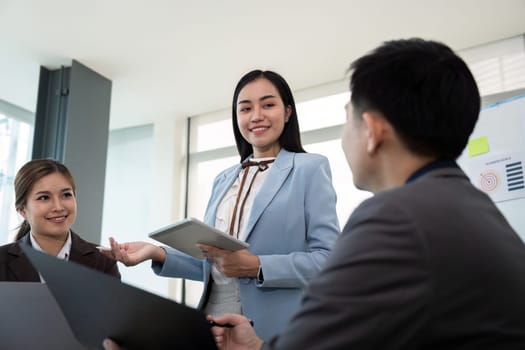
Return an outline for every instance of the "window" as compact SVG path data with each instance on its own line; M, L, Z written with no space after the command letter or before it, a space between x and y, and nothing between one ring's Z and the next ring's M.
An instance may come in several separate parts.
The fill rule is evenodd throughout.
M459 51L459 55L465 60L472 72L477 82L481 95L484 96L501 93L525 87L525 35L521 35L491 43Z
M32 128L31 124L20 120L1 111L2 104L0 104L0 244L10 243L16 234L16 229L21 221L14 207L15 200L13 187L14 177L18 169L26 162L30 159L31 146L32 142ZM10 109L14 109L12 105Z
M296 104L300 127L302 133L313 130L345 124L345 117L344 105L349 101L349 92L337 94L315 99L299 103Z
M341 147L341 139L335 140L329 140L313 144L305 145L306 151L313 153L317 153L325 155L329 160L332 173L332 182L337 194L337 214L341 230L342 230L352 211L364 200L373 195L369 192L360 190L354 186L351 172Z

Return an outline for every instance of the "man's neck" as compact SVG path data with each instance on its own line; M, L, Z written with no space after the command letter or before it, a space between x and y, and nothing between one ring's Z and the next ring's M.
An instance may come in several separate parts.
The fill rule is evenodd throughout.
M394 156L383 157L383 160L378 165L376 180L372 184L372 192L375 193L399 187L404 185L409 177L415 172L426 165L436 160L436 157L427 157L415 155L411 153L403 152L405 153L398 154Z

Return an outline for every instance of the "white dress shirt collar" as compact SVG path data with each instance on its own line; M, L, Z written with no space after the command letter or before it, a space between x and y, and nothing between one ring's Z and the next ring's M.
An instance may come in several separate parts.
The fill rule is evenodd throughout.
M69 260L70 253L72 242L71 235L71 231L69 231L68 236L63 246L56 256L57 258L65 260ZM37 250L45 253L43 250L39 245L33 235L31 231L29 236L31 243L32 247Z

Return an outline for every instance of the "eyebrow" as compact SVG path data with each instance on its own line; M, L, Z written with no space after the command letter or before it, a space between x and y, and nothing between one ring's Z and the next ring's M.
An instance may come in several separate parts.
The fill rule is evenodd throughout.
M267 99L273 98L277 98L276 97L275 95L266 95L262 97L259 100L259 101L263 101ZM238 104L247 103L251 103L251 100L242 100L238 102Z
M43 190L44 191L39 191L34 194L36 195L47 194L51 193L51 191ZM62 192L72 191L74 190L70 187L66 188L65 188L59 191Z

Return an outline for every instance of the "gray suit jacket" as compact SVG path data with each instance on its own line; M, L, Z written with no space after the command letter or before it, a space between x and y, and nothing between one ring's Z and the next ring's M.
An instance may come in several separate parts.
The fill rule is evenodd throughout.
M313 280L302 302L302 307L279 337L266 344L266 348L287 349L525 349L525 246L487 195L476 189L459 168L442 168L428 172L414 181L399 188L381 193L365 201L352 214L332 252L319 278Z
M27 234L18 241L0 247L0 281L11 281L40 282L40 278L38 272L32 265L20 248L20 244L31 244ZM72 241L69 260L120 278L120 274L115 261L105 256L96 249L96 245L82 239L76 234L72 232L71 237Z

